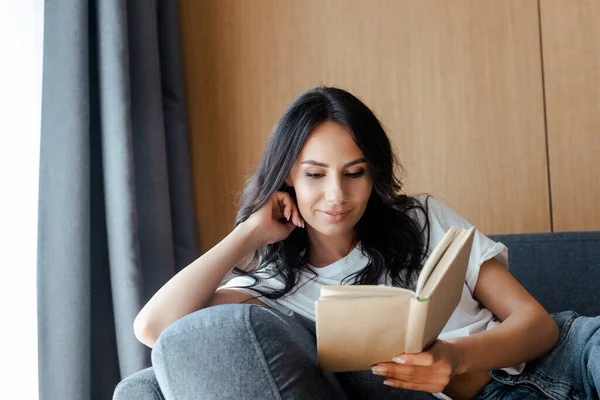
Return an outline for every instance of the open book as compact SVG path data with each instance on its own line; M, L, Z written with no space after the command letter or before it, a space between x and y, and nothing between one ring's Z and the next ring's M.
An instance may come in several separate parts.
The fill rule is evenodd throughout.
M319 300L315 303L318 362L323 370L333 372L368 370L375 364L382 362L390 362L396 355L404 353L416 353L426 350L438 337L461 299L475 228L465 229L452 227L429 256L419 275L415 291L401 288L373 285L322 286Z

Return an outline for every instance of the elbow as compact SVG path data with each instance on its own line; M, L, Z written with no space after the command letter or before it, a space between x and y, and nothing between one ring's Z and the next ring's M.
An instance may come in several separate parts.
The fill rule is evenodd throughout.
M549 340L550 344L549 351L555 347L558 343L560 336L560 331L558 325L550 315L548 315L549 322L548 323L548 328L549 334L547 335L551 338Z
M138 315L134 321L133 327L135 336L139 341L152 349L158 337L158 336L152 328L148 321Z
M533 327L538 333L537 338L539 345L539 352L538 356L544 355L551 351L558 343L560 334L558 325L554 320L551 315L544 310L542 311L538 310L538 318L533 320L538 321Z

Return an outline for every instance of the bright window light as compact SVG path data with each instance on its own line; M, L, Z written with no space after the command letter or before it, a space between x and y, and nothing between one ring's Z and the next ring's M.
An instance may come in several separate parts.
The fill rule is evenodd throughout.
M0 281L0 343L2 347L2 360L0 364L0 379L3 398L31 400L38 399L37 358L36 256L37 234L37 205L41 109L43 18L44 0L0 1L0 222L0 267L2 274Z

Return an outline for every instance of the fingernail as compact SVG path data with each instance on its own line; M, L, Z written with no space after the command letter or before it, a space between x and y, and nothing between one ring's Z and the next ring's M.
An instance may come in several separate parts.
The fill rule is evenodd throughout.
M403 359L398 357L395 357L391 360L394 362L400 364L404 364L407 362Z
M384 375L386 372L387 368L386 367L378 366L374 366L376 367L372 367L372 373L378 375Z
M389 386L393 386L392 383L392 381L390 380L386 380L382 383Z

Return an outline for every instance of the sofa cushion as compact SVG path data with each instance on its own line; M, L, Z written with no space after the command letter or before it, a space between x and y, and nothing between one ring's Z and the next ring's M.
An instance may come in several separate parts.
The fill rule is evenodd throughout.
M489 236L495 240L500 241L508 247L510 271L523 286L545 307L548 312L557 312L565 310L573 310L583 315L592 316L600 315L600 232L562 232L560 233L521 234Z
M132 374L120 382L115 389L113 396L113 400L165 400L165 399L160 389L156 376L152 367L150 367Z

